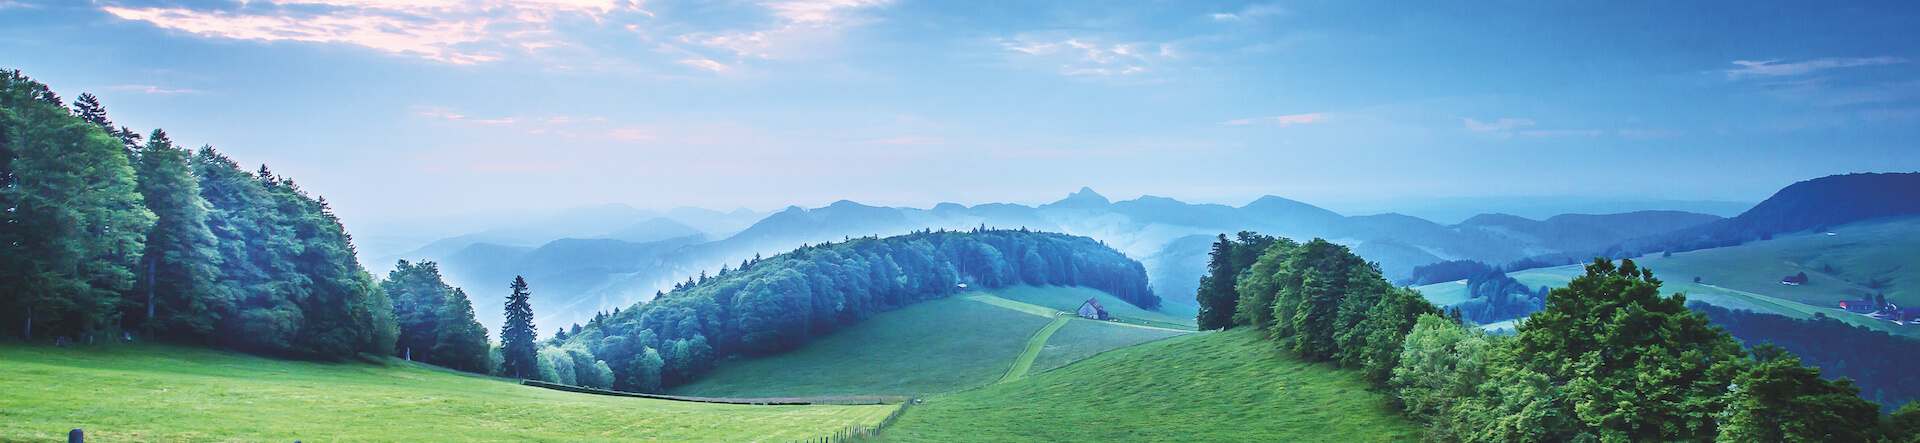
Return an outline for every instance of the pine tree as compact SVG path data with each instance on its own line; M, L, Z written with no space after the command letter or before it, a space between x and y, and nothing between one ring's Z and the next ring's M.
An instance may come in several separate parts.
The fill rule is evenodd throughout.
M156 224L147 232L145 253L138 270L140 278L131 300L142 326L150 331L165 331L196 336L209 334L226 308L215 294L217 240L208 226L208 202L202 197L198 179L194 176L189 153L173 146L164 131L156 129L140 151L136 165L139 190L147 207L157 217Z
M503 360L500 375L512 374L517 378L525 378L530 375L537 376L537 331L533 322L533 315L529 301L530 294L526 283L521 276L516 276L510 287L512 291L505 304L505 313L506 319L502 331Z

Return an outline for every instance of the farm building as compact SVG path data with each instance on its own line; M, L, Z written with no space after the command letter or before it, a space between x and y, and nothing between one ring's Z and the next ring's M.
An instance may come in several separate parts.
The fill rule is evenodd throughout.
M1901 308L1894 311L1891 320L1899 324L1908 325L1920 323L1920 308Z
M1076 311L1079 317L1098 320L1107 320L1111 318L1108 313L1096 299L1091 297Z
M1879 304L1872 300L1847 300L1839 302L1840 307L1845 310L1851 312L1874 312L1880 309Z

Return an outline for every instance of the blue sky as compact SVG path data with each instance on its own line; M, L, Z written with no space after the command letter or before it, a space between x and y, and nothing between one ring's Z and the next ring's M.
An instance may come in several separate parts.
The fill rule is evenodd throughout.
M326 198L351 225L441 215L617 202L645 208L819 206L838 200L925 207L941 201L1042 203L1087 185L1118 199L1147 194L1238 205L1268 193L1320 204L1415 197L1553 196L1756 201L1793 182L1831 174L1920 170L1920 7L1906 2L1378 2L1354 1L1208 2L932 2L909 0L632 1L620 0L176 0L0 0L0 67L20 69L66 96L98 94L116 122L144 131L164 127L179 144L214 146L244 164L265 163Z

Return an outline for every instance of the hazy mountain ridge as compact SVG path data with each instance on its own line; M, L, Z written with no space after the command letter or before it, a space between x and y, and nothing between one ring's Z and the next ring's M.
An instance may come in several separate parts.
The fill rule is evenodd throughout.
M943 203L928 209L870 206L844 200L819 208L792 207L768 215L735 234L711 241L689 235L655 243L627 242L618 237L649 239L640 233L681 232L679 219L650 219L597 235L597 241L555 240L536 248L472 241L464 249L439 257L424 255L408 259L441 259L449 284L483 290L469 290L483 306L505 293L496 289L517 274L527 276L535 291L535 311L549 328L581 321L595 313L647 300L656 292L704 273L711 275L758 255L769 256L809 244L837 242L850 237L897 235L923 229L963 230L982 226L1055 232L1092 237L1144 263L1156 293L1175 303L1192 304L1193 287L1202 273L1214 236L1248 230L1300 239L1323 237L1349 246L1380 265L1388 279L1405 278L1415 266L1458 258L1501 264L1540 254L1565 253L1721 219L1715 216L1671 211L1651 211L1605 215L1566 215L1540 220L1491 213L1449 226L1401 214L1346 216L1302 202L1269 195L1239 207L1216 204L1191 204L1170 198L1150 196L1115 202L1086 187L1057 202L1036 206L996 203L971 206ZM480 317L491 326L498 321L488 309ZM622 213L603 207L587 214ZM463 241L486 237L482 233L459 237Z
M1593 255L1634 255L1667 251L1679 252L1736 245L1785 233L1823 229L1866 219L1920 213L1920 173L1864 173L1828 176L1799 182L1789 185L1747 211L1735 217L1665 233L1651 234L1622 241L1604 251L1595 251Z

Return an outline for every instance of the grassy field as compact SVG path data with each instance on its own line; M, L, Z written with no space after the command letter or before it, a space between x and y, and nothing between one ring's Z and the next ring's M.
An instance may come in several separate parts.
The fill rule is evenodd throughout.
M1244 329L1226 332L1191 334L1102 353L1074 364L1005 383L927 399L925 404L912 407L883 433L883 440L904 442L1001 441L1216 441L1359 442L1420 440L1421 430L1386 405L1382 394L1367 391L1356 373L1282 357L1260 332Z
M1037 337L1061 309L998 297L999 291L973 293L918 304L879 315L790 352L728 362L696 382L673 389L670 394L707 397L780 397L834 395L931 395L979 387L1005 378L1018 362L1032 365L1028 373L1044 371L1105 350L1185 333L1180 331L1072 319L1060 327L1066 336ZM1093 290L1070 287L1022 287L1011 292L1031 299L1069 299L1077 297L1083 302ZM1035 353L1021 360L1031 344Z
M1163 302L1161 310L1168 312L1143 310L1114 296L1090 288L1048 286L1044 287L1026 286L1014 286L984 291L985 293L1008 299L1037 305L1061 311L1075 311L1090 297L1097 299L1110 315L1124 322L1179 329L1193 330L1196 326L1194 307Z
M1028 374L1048 371L1111 349L1126 347L1183 334L1184 332L1081 319L1075 319L1053 333L1031 365Z
M1920 306L1920 271L1920 217L1897 217L1870 220L1841 226L1828 231L1793 234L1731 247L1676 253L1670 257L1650 256L1635 261L1652 269L1666 281L1691 282L1694 277L1700 277L1702 283L1822 307L1834 307L1838 301L1868 299L1875 293L1884 293L1890 302L1906 306ZM1799 286L1779 284L1783 278L1804 271L1811 281ZM1881 283L1879 288L1869 287L1876 281Z
M785 442L826 435L854 423L872 426L888 415L896 406L739 406L588 395L521 386L505 380L459 374L412 363L325 363L277 360L221 351L163 345L105 346L76 350L0 341L0 428L0 441L64 441L68 429L84 428L89 441L591 441L677 440Z
M671 394L710 397L771 397L880 394L895 395L931 394L955 391L983 385L1001 377L1033 333L1049 323L1050 319L956 297L924 302L873 317L793 351L726 363L696 382L673 389Z

